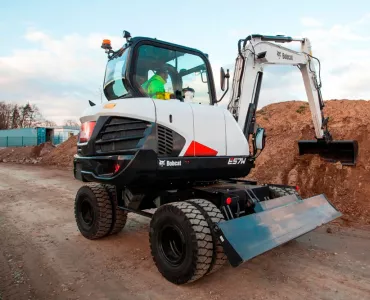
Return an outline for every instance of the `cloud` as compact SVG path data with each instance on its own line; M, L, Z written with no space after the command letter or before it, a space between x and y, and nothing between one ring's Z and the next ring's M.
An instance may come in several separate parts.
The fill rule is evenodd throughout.
M22 103L29 101L37 104L44 116L59 123L68 118L79 118L82 112L88 105L88 99L98 103L101 96L98 89L102 84L106 61L106 56L100 45L102 38L110 38L114 48L118 48L124 41L120 36L108 36L98 33L92 33L86 37L73 33L57 39L44 31L30 28L23 37L31 47L13 50L9 55L0 56L0 100ZM311 18L302 18L301 22L304 26L297 36L310 38L312 45L313 55L320 59L321 66L322 92L324 99L369 99L370 91L370 59L368 52L370 45L370 32L366 29L370 27L370 14L367 14L353 22L343 21L337 24L330 25ZM259 104L260 107L270 103L292 100L307 100L301 75L298 69L294 67L266 66ZM224 61L220 60L212 60L212 66L218 100L223 93L220 89L219 71L221 66L230 69L230 88L232 87L233 71L235 61ZM220 105L227 105L231 92L229 91ZM230 35L239 35L237 30ZM290 48L291 44L282 44Z
M318 57L321 62L321 74L323 85L322 90L324 98L369 99L370 91L370 74L368 71L370 67L370 58L368 54L368 50L370 46L370 35L368 31L362 29L370 27L370 15L368 14L362 18L355 22L351 23L336 25L326 29L309 29L303 32L303 36L311 37L313 55Z
M24 39L33 43L33 47L26 49L15 49L10 55L0 57L0 100L23 104L29 101L38 105L45 118L51 119L59 123L68 118L78 119L83 110L88 106L88 99L95 101L100 101L99 87L101 87L105 69L106 56L100 45L102 38L111 38L113 46L118 47L123 43L122 39L115 37L107 37L96 33L85 37L77 34L67 35L60 39L56 39L43 32L31 29L26 32Z
M370 34L367 28L370 28L370 14L366 14L361 18L353 22L344 22L340 24L335 24L331 26L325 26L318 22L306 18L301 22L308 26L300 32L299 37L307 37L311 40L313 55L319 59L321 68L322 93L324 100L329 99L370 99L370 71L370 57L367 52L370 47ZM267 65L264 69L264 76L259 103L259 107L272 103L293 100L307 100L301 73L297 67L273 66ZM284 43L283 47L293 48L297 50L299 47ZM226 100L222 102L225 106L229 100L230 92ZM315 61L315 66L317 73L319 70L319 65Z

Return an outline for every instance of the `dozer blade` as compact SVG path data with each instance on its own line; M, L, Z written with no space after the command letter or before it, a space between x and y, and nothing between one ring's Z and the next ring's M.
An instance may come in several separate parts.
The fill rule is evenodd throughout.
M217 224L219 237L227 257L231 265L235 267L248 260L311 231L318 227L331 221L343 215L336 210L323 194L302 200L298 199L295 195L285 196L285 200L281 201L282 197L270 200L271 205L265 207L264 211L242 217L220 222ZM287 197L291 197L290 201L286 201Z
M353 140L333 141L327 142L319 140L303 140L299 141L298 140L299 152L300 155L309 154L318 154L326 160L331 162L335 162L340 161L344 165L355 165L356 163L358 152L358 142Z

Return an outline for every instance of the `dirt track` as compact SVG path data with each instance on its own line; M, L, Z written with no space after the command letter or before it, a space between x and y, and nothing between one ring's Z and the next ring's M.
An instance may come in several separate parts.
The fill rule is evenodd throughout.
M148 242L148 219L130 215L128 225L119 235L96 241L85 240L78 232L74 221L73 210L73 201L76 192L81 183L73 179L72 172L36 166L0 164L0 299L165 299L347 299L370 299L370 230L353 229L330 226L332 233L327 233L325 228L321 228L281 247L258 257L236 269L226 266L218 272L188 286L174 286L163 279L157 271L150 257Z

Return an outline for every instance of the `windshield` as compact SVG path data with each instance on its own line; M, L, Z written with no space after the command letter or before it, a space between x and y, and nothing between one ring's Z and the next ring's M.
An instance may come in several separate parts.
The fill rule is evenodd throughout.
M202 57L195 54L177 51L150 45L143 45L138 48L138 57L136 61L136 72L134 78L136 85L144 95L154 98L161 99L178 99L182 101L204 104L210 104L210 96L206 64Z
M108 100L113 100L124 96L128 94L127 85L127 81L125 76L127 57L128 57L129 49L126 49L121 55L107 62L105 77L104 82L104 93Z

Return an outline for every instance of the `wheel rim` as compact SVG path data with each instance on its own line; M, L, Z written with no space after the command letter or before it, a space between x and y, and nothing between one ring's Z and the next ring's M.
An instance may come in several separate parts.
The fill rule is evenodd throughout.
M177 226L173 225L165 225L160 232L158 236L158 241L159 249L162 255L167 261L169 263L173 266L179 266L184 260L186 253L186 246L184 237L181 231Z
M95 216L93 208L91 204L88 200L87 198L83 198L80 205L80 218L85 228L91 228L91 227L94 222Z

